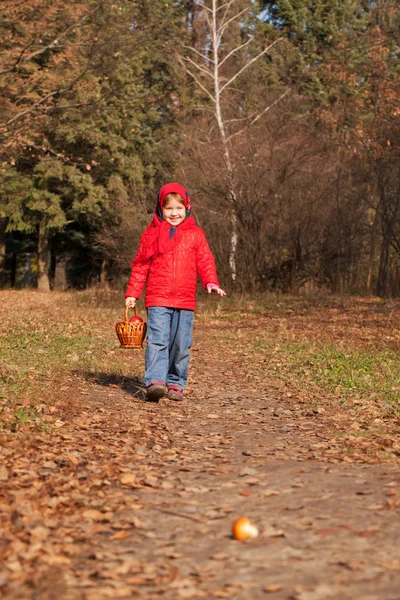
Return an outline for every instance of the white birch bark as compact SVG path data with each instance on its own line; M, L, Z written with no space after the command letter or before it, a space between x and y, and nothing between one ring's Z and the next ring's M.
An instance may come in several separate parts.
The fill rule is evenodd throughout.
M198 4L203 8L207 24L211 48L212 65L209 69L207 65L208 57L193 47L186 47L195 54L195 59L188 57L182 57L182 61L188 74L194 79L202 91L206 93L213 103L215 116L222 145L224 161L228 180L228 194L231 207L231 225L229 263L231 279L235 283L237 279L237 249L238 243L237 188L231 153L230 142L232 138L242 133L244 129L230 136L227 127L227 122L224 118L222 107L222 95L229 87L247 68L270 50L281 38L277 39L261 52L247 62L226 81L221 77L221 66L236 53L251 43L251 39L230 50L224 57L221 51L221 43L225 30L245 13L248 8L239 11L233 17L228 17L228 12L237 0L229 0L223 4L218 0L211 0L211 6L207 6L204 2ZM252 125L264 114L286 95L287 91L270 106L266 108L257 116L251 115L248 125ZM199 80L198 71L206 76L209 84L203 83ZM198 69L194 73L192 68Z
M222 143L226 167L228 174L228 191L231 204L231 226L230 247L229 262L231 278L235 283L237 276L236 257L238 236L237 227L236 204L236 198L234 184L234 175L224 121L222 114L220 80L220 64L217 17L217 0L212 0L212 26L211 30L214 67L214 75L213 79L214 87L215 109L215 114Z

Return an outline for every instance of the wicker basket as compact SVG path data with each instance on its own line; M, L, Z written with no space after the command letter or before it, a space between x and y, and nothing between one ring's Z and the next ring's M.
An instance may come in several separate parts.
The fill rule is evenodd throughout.
M128 349L135 348L142 348L146 333L146 323L143 321L139 321L129 322L128 313L130 307L125 307L124 321L116 323L116 332L122 348ZM135 306L134 309L134 313L137 317L137 311Z

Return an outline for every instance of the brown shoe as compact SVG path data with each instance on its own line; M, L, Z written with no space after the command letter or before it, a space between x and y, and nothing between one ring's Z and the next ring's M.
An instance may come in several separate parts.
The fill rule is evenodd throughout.
M164 383L165 382L158 381L154 382L149 386L148 385L146 395L146 400L152 402L157 402L165 395L166 391L166 387Z

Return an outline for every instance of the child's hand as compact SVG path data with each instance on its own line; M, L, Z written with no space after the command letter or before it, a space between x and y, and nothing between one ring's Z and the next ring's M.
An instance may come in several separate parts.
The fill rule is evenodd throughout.
M226 296L226 292L220 288L220 287L215 284L211 283L208 283L206 287L209 294L213 291L215 291L218 295L222 296L220 297Z
M125 303L126 307L134 308L136 302L136 298L132 297L128 297L125 299Z

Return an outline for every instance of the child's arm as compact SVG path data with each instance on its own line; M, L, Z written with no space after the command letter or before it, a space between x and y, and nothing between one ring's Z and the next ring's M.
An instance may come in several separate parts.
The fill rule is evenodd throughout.
M206 287L207 291L209 294L213 291L214 291L219 295L223 297L224 296L226 296L226 292L220 288L217 284L213 283L208 283Z
M141 295L145 284L147 279L148 273L150 266L150 259L145 263L133 264L129 281L126 290L125 294L125 298L133 298L138 299Z
M125 298L138 299L140 297L146 282L151 263L151 259L143 259L143 247L142 242L135 258L132 262L132 268L130 277L125 294ZM131 303L132 306L135 305Z
M208 244L204 234L202 231L200 243L197 250L196 259L196 267L204 287L210 294L214 289L220 296L225 296L226 294L219 286L214 257Z

